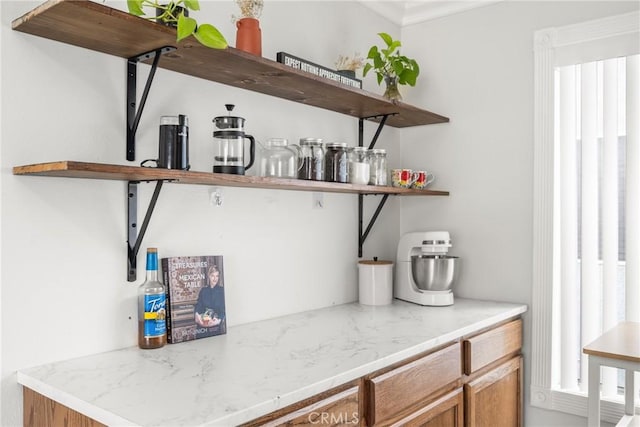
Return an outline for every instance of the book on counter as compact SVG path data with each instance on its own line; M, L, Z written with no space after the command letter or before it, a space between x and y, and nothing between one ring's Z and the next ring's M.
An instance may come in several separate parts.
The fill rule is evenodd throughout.
M338 72L306 60L284 52L278 52L276 56L276 61L283 64L302 71L307 72L320 77L335 81L342 84L361 89L362 87L362 81L358 79L347 76Z
M219 255L213 256L190 256L161 258L162 275L166 291L166 312L167 340L170 343L177 343L226 333L226 317L224 287L223 257Z

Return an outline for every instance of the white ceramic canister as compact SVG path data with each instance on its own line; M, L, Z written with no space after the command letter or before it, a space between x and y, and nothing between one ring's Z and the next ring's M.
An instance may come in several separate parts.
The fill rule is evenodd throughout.
M392 303L393 291L393 262L383 260L379 261L375 258L372 260L363 260L358 262L359 278L359 303L367 305L386 305Z

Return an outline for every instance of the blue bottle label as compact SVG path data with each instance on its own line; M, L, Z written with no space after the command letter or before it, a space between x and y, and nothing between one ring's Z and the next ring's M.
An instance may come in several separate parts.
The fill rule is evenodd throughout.
M166 333L166 325L165 321L166 307L166 298L164 294L157 295L144 295L144 334L145 338L151 338L161 336Z

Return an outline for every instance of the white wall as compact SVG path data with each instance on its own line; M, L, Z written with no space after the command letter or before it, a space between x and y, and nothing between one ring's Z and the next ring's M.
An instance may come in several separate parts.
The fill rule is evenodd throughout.
M126 282L126 183L116 182L12 176L12 166L65 159L124 164L124 60L11 31L10 22L39 3L1 1L1 92L0 177L1 301L2 425L20 425L21 397L14 373L19 368L135 345L135 291L143 276L134 284ZM365 255L393 259L399 232L441 228L452 232L455 253L463 257L464 271L456 291L459 296L530 303L531 273L533 82L532 34L535 30L624 12L638 7L636 2L506 2L403 28L404 53L419 60L423 73L416 88L402 88L406 101L450 117L452 123L401 130L386 128L378 145L391 149L391 166L426 167L438 175L437 187L450 190L451 197L390 199L365 245ZM356 300L357 197L325 194L325 209L313 210L311 193L224 188L224 207L215 209L208 203L209 187L167 184L163 189L142 248L157 244L161 256L196 254L224 254L230 325ZM164 114L187 113L191 122L191 151L193 170L209 171L212 163L212 118L224 113L223 103L236 103L237 113L247 119L247 130L258 138L315 136L356 143L357 119L159 70L139 131L138 160L156 156L157 118ZM268 2L262 19L263 55L272 59L281 50L330 66L338 54L357 50L366 55L366 47L378 43L377 31L400 35L397 27L355 2ZM218 25L233 45L235 32L229 18L235 10L232 2L203 2L198 19ZM584 419L527 407L526 426L583 425ZM152 185L140 185L140 220L152 191ZM530 330L526 321L525 358L530 348ZM366 204L370 212L379 199L367 196ZM372 79L366 80L364 88L379 91ZM528 357L524 389L528 400ZM366 134L372 135L375 127L367 125ZM107 1L107 5L122 8L122 4Z
M429 228L451 230L455 254L461 255L463 264L461 280L455 290L458 295L475 298L531 303L533 158L533 35L535 30L579 22L638 9L638 2L589 1L585 2L518 2L507 1L443 18L403 28L402 35L405 54L416 57L423 71L420 81L420 89L408 92L407 100L414 105L424 105L451 118L450 124L408 129L402 133L402 157L408 167L427 166L438 176L438 185L451 191L450 197L443 199L405 198L401 200L401 232ZM587 424L584 418L529 407L530 325L525 315L525 426L581 426Z
M126 186L125 182L13 176L12 166L48 161L69 160L125 164L125 60L12 31L9 23L34 7L38 2L2 1L2 127L1 131L2 305L2 426L21 425L21 393L14 373L21 368L136 345L135 293L144 276L144 251L147 246L157 246L161 257L203 254L224 254L229 326L356 300L357 274L357 196L324 194L324 209L312 209L312 193L223 188L224 206L216 209L209 204L209 187L165 184L138 258L139 280L133 284L126 281ZM160 115L183 113L190 117L192 170L211 171L213 117L225 114L224 103L236 103L236 114L247 118L246 130L260 140L277 136L295 140L309 135L357 144L358 119L169 72L159 69L138 132L137 161L157 156L157 124ZM261 20L264 57L275 58L276 51L285 51L331 67L337 56L377 43L378 30L399 35L399 28L355 2L268 2ZM364 256L392 259L398 237L398 200L390 200L366 243ZM234 45L236 33L229 17L237 11L234 2L203 2L197 19L217 25ZM397 150L398 131L389 127L384 131L378 146ZM154 185L139 186L139 222L143 217ZM140 66L139 88L143 88L147 67ZM374 204L373 196L365 201L369 216ZM123 8L125 3L106 2L109 6ZM366 135L373 135L374 125L366 126ZM372 79L366 85L378 91Z

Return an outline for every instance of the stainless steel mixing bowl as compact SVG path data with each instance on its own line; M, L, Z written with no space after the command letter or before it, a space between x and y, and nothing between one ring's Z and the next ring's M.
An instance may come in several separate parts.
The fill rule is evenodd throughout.
M416 255L411 257L412 278L420 290L435 291L444 291L449 290L457 278L460 262L459 257L443 255Z

